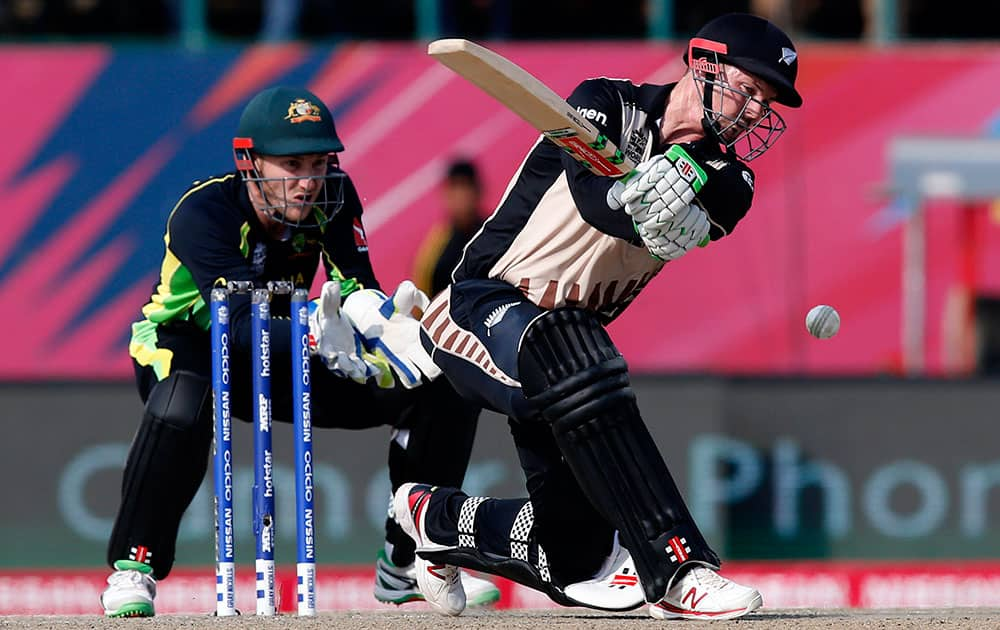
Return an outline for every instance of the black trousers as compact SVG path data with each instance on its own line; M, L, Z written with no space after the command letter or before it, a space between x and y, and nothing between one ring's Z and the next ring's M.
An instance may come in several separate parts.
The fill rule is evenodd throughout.
M526 329L544 310L531 302L516 288L503 281L478 279L459 282L450 287L446 304L438 313L444 294L437 296L424 317L421 341L456 389L470 401L508 416L510 429L523 471L534 515L531 537L544 548L553 575L564 584L584 579L597 570L611 549L614 530L598 513L586 497L562 456L551 429L525 397L518 380L518 352ZM524 498L492 501L481 509L483 515L475 520L482 551L502 556L509 545L514 519L524 502ZM457 525L457 512L452 511L450 522L453 530ZM456 509L457 501L444 502Z

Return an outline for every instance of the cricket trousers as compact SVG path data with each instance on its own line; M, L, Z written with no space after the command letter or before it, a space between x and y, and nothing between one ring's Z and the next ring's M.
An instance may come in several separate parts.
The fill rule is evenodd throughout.
M564 585L590 578L612 549L614 530L593 508L562 456L551 429L525 397L518 382L518 350L526 328L544 311L524 297L516 288L504 282L492 280L466 280L453 285L433 299L422 321L421 342L458 392L476 405L508 415L508 424L526 480L527 498L509 499L475 498L474 524L462 516L462 506L470 507L466 495L457 489L439 489L448 496L430 503L444 512L426 517L435 523L436 535L456 540L472 528L479 551L498 556L511 556L511 549L537 563L540 555L553 582Z

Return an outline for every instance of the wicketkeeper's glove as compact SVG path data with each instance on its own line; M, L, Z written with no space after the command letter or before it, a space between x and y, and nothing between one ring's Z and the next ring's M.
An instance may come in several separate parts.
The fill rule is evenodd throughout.
M340 283L336 281L329 281L323 284L320 298L310 302L309 309L310 348L313 353L319 355L327 367L336 375L350 378L362 383L373 377L381 387L392 387L393 377L385 360L366 351L361 336L353 327L350 320L341 309Z
M369 289L359 290L349 295L344 302L343 310L361 333L365 346L369 352L385 360L405 387L412 388L421 384L423 377L430 381L441 373L421 344L419 337L420 323L412 314L414 306L423 311L429 304L429 298L409 280L404 280L390 297L380 291Z

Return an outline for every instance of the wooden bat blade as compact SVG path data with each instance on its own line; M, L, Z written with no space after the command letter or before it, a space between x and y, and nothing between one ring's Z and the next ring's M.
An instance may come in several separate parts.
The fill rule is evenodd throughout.
M430 42L427 53L485 92L533 126L596 174L615 177L627 174L635 166L609 140L562 98L530 73L493 51L465 39L444 39Z

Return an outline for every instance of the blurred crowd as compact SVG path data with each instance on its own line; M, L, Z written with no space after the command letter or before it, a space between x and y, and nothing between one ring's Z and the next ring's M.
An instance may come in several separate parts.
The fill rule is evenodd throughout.
M0 33L8 37L35 38L131 36L168 38L176 35L192 11L199 13L196 19L212 37L246 39L294 39L355 38L410 39L417 35L421 13L426 14L432 0L157 0L0 0ZM729 11L749 11L768 17L799 37L823 39L860 39L872 34L880 4L893 3L894 27L900 38L995 38L1000 36L1000 26L990 20L974 19L982 7L969 0L704 0L672 0L663 4L673 11L667 20L676 36L685 38L712 16ZM612 5L602 0L436 0L437 35L479 38L545 39L643 38L649 34L649 23L655 0L619 0Z

